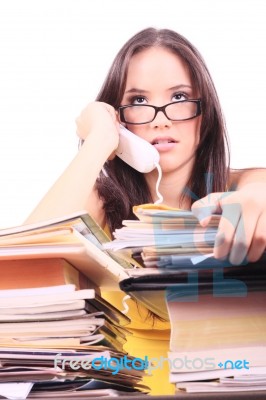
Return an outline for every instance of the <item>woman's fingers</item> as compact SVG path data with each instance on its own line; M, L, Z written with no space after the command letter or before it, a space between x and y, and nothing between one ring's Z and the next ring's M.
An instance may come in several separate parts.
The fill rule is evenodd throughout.
M202 226L206 227L209 223L213 214L217 213L221 215L214 247L214 257L221 259L228 259L233 265L238 265L244 262L258 260L264 252L266 244L266 213L260 201L254 201L254 193L250 193L247 189L242 191L219 193L213 193L194 203L192 207L192 211L199 220Z
M231 249L235 238L237 227L239 223L241 216L241 206L238 204L221 204L222 213L221 214L221 218L219 223L218 230L215 240L214 251L214 255L216 258L227 259L229 258Z
M193 203L191 209L193 213L197 218L198 219L200 224L204 227L208 225L211 219L212 215L217 214L221 214L221 209L219 200L224 193L216 192L218 193L212 193L201 199Z
M260 216L257 222L254 232L250 248L249 249L248 256L248 260L252 262L254 262L260 258L265 250L266 246L266 211L264 211Z

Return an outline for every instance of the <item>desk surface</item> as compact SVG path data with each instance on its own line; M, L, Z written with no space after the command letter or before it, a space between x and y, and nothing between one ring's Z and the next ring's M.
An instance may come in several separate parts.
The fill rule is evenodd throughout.
M135 397L139 400L190 400L188 399L200 400L249 400L247 399L254 400L266 400L266 391L256 391L254 392L249 392L227 393L195 393L191 394L187 393L183 393L177 394L173 396L156 396L142 395ZM120 400L130 400L134 399L134 396L123 396L118 399ZM117 400L118 397L111 397L107 400Z
M141 394L133 396L129 396L109 397L104 397L108 400L131 400L135 399L140 400L188 400L192 399L197 400L249 400L266 400L266 391L252 391L254 392L222 393L195 393L191 394L182 392L172 396L157 396L143 395ZM71 396L71 400L80 400L81 398L90 400L92 397L88 396L78 396L77 398L73 392L73 396ZM67 400L64 396L62 397L49 397L49 400ZM94 397L93 396L93 400L103 400L103 397L98 397Z

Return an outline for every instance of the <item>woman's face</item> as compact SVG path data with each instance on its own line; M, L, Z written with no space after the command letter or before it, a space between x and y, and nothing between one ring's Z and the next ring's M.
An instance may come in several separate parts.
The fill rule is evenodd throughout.
M122 100L121 105L138 104L142 104L158 106L162 106L169 103L189 99L196 99L198 94L194 90L189 71L182 59L178 56L167 49L160 47L152 47L141 52L133 56L129 64L128 73L125 92ZM127 128L139 136L151 143L160 152L160 164L164 173L179 171L190 173L195 159L195 154L199 141L201 117L197 117L193 119L185 121L170 121L160 110L152 122L140 125L127 124Z

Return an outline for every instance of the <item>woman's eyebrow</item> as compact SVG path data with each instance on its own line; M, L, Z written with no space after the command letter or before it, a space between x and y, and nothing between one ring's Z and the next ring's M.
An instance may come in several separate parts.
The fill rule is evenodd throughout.
M169 88L168 90L171 91L184 89L188 89L193 90L193 87L191 85L185 84L180 84ZM130 94L132 93L145 94L149 92L146 90L135 88L131 88L124 93L126 94Z
M167 90L171 91L178 90L187 88L193 90L192 86L191 85L183 84L179 84L181 85L177 85L172 87Z
M148 91L141 89L136 88L132 88L128 90L124 93L126 94L131 93L136 93L141 94L148 93Z

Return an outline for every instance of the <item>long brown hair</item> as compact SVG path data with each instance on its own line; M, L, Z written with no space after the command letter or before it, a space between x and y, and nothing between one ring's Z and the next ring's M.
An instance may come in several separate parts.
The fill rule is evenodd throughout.
M159 46L168 49L182 58L188 67L194 85L194 89L198 92L201 99L202 113L202 119L200 133L200 140L196 154L194 165L189 182L184 190L191 198L191 203L198 198L202 198L210 192L225 191L228 174L229 154L225 123L216 90L208 70L202 57L196 48L183 36L171 30L163 29L148 28L141 31L128 40L118 53L114 60L96 100L108 103L116 109L120 106L125 90L129 63L133 55L153 46ZM97 181L97 188L99 195L103 200L108 225L112 232L121 225L123 219L133 219L132 209L133 205L151 202L151 195L143 175L126 164L116 156L114 160L106 162L104 168L108 177L102 172Z

